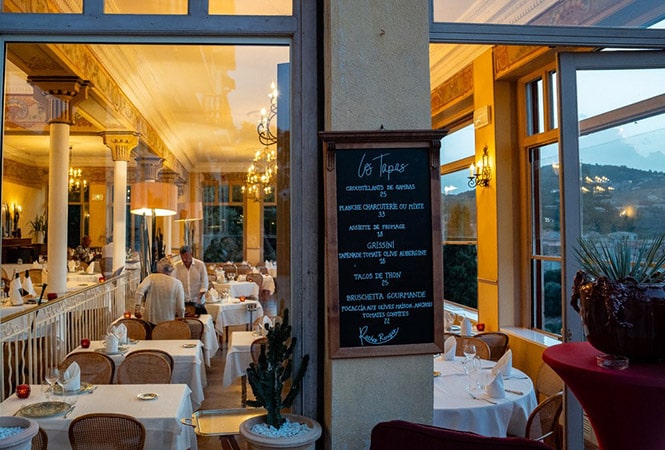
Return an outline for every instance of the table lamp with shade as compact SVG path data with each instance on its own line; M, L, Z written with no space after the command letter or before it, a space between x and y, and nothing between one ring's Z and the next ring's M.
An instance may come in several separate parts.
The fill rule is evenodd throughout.
M153 273L156 269L156 263L159 258L159 246L154 246L151 244L156 235L156 221L153 217L164 216L172 216L176 214L177 210L177 186L173 184L159 182L152 180L147 180L142 182L134 183L131 188L130 214L139 215L144 217L142 234L141 235L141 251L143 255L142 262L142 275L147 277L147 267L150 267ZM151 235L148 235L147 220L148 216L152 218Z

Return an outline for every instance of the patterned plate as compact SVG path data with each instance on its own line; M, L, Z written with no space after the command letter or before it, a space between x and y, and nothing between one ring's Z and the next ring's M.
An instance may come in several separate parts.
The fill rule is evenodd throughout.
M94 389L95 386L90 383L86 382L80 382L80 388L77 390L66 390L64 395L74 395L88 392ZM53 391L55 395L62 395L62 387L56 383L53 387Z
M142 393L137 395L137 397L142 400L152 400L158 398L158 394L156 393Z
M23 407L15 414L23 417L32 418L46 418L61 415L67 412L72 407L69 403L57 401L45 401L47 402L34 403Z

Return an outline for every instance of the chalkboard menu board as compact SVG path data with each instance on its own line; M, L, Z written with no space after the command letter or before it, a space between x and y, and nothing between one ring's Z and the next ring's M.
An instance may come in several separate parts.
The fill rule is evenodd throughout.
M335 358L430 353L440 352L443 345L442 263L441 254L439 158L440 139L446 132L427 131L320 133L324 143L325 161L327 311L329 327L330 356Z

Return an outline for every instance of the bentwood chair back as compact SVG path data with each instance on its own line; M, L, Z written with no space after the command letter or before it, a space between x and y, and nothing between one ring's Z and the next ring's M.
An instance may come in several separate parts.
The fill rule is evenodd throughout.
M237 268L235 264L231 263L225 263L222 265L222 269L224 273L226 278L227 274L232 274L234 277L234 279L237 278L238 274Z
M542 362L538 369L534 387L537 401L541 401L560 392L564 389L564 382L554 370L546 363Z
M481 359L489 360L491 355L490 348L487 343L482 340L475 337L462 337L456 335L456 350L455 352L456 356L464 356L464 345L468 343L474 344L476 349L476 356Z
M117 381L118 384L170 384L174 364L172 356L166 352L159 350L149 350L139 350L128 353L118 368Z
M43 428L39 427L38 432L31 440L31 450L47 450L48 446L48 436L46 432Z
M143 450L145 445L146 433L144 425L133 417L121 414L105 413L95 413L81 416L73 419L69 427L69 441L73 450L98 450L102 448L110 448L126 450Z
M66 369L71 363L76 362L80 368L80 381L95 384L112 384L115 371L115 364L112 358L105 354L96 352L86 351L82 352L77 352L69 354L60 365Z
M124 324L127 329L127 334L128 338L135 340L146 340L151 339L151 326L145 321L141 319L133 318L123 318L116 321L116 326L120 324Z
M250 346L250 351L253 363L257 363L260 355L262 345L267 345L269 340L265 337L255 339ZM247 378L245 374L241 378L241 404L244 408L246 406L247 394Z
M259 291L260 294L262 292L263 280L263 276L259 273L247 273L246 276L246 281L251 282L253 282L258 285Z
M498 361L509 348L509 337L506 333L498 332L484 332L473 335L475 337L482 340L488 344L490 348L490 360L494 361Z
M156 324L152 330L151 335L153 340L176 340L191 339L191 333L189 325L185 322L181 320L171 320Z
M525 437L537 441L542 442L557 450L560 449L558 426L563 404L563 393L560 392L539 403L537 407L532 411L528 418L525 430Z
M186 317L181 320L189 326L191 335L190 339L194 339L201 340L203 335L204 328L204 324L200 319L193 317Z
M251 266L247 263L237 263L236 266L237 274L240 275L245 275L251 272Z

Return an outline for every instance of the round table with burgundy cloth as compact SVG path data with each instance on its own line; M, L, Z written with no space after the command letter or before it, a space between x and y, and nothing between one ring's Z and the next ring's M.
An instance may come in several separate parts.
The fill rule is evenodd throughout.
M543 360L555 370L578 399L588 416L602 450L649 449L665 449L665 433L662 428L665 423L665 364L651 364L631 362L626 370L614 370L599 367L596 363L596 357L604 352L595 349L587 342L557 344L545 350Z

